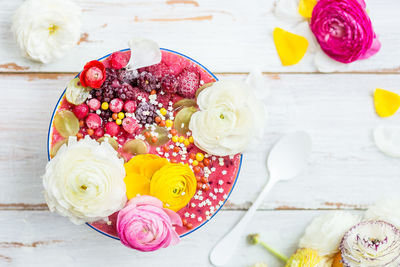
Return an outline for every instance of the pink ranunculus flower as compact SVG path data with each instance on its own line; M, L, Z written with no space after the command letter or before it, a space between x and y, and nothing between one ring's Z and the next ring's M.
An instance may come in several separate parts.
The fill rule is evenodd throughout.
M117 219L117 229L118 235L121 241L125 246L142 251L153 251L173 245L177 244L180 241L179 236L174 230L173 225L183 226L180 216L175 212L165 208L163 208L163 203L157 198L149 196L139 196L131 199L127 204L119 213Z
M312 31L324 52L333 59L343 63L349 63L361 59L365 59L375 54L379 51L381 44L373 30L371 21L365 9L366 7L364 0L319 0L313 9L310 26Z

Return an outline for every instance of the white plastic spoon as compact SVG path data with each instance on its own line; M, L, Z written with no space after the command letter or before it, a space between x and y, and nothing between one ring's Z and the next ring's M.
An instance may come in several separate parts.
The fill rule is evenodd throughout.
M238 243L242 236L242 233L267 194L276 183L282 180L289 180L299 175L307 164L311 150L311 138L306 132L296 132L295 133L289 134L280 139L274 146L270 152L267 165L268 167L270 178L262 191L249 209L232 230L220 240L210 253L210 260L213 265L217 266L221 266L227 263L228 261L235 252Z

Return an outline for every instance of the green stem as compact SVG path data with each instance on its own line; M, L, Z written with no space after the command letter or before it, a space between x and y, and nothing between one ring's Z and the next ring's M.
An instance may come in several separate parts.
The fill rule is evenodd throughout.
M288 258L285 256L281 254L272 248L262 241L259 241L260 244L268 251L276 257L280 259L281 261L286 262L288 261Z

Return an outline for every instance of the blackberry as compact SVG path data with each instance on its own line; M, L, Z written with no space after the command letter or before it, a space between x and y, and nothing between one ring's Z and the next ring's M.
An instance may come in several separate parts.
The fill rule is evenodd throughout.
M132 85L136 85L137 81L137 79L139 75L137 70L133 70L121 69L118 75L118 80L119 78L120 82L124 83L124 82Z
M179 83L175 76L170 74L168 74L161 79L161 86L162 90L167 93L172 94L176 93L178 88Z
M140 73L138 81L138 86L145 91L149 93L153 90L158 90L160 87L159 83L158 83L156 78L150 73L145 71L144 71Z
M126 83L123 83L120 87L115 90L116 97L117 97L123 100L131 100L135 99L136 93L135 94L135 90L130 84Z
M109 110L102 110L99 116L101 117L103 121L103 125L104 125L110 120L108 119L112 117L112 112Z
M135 112L135 116L139 123L143 124L149 124L153 123L156 116L156 107L153 105L149 103L145 102L140 102L142 103L139 103Z

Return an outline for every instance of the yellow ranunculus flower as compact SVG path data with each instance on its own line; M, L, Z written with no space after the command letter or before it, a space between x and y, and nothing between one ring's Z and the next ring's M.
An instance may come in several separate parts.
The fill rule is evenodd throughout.
M154 174L151 180L150 185L150 195L155 197L159 199L163 202L166 207L174 211L178 211L186 205L194 195L196 191L197 182L194 174L192 170L187 165L179 164L172 164L172 163L164 166L156 172Z
M139 155L134 157L124 165L127 174L124 180L126 185L126 189L128 200L138 195L151 195L161 200L166 208L177 211L186 205L195 194L197 183L194 174L188 165L169 163L167 160L156 155L149 154Z
M306 248L302 248L300 249L299 249L291 256L287 262L285 267L313 267L318 266L318 263L320 263L322 259L321 255L320 257L317 251L312 249Z

